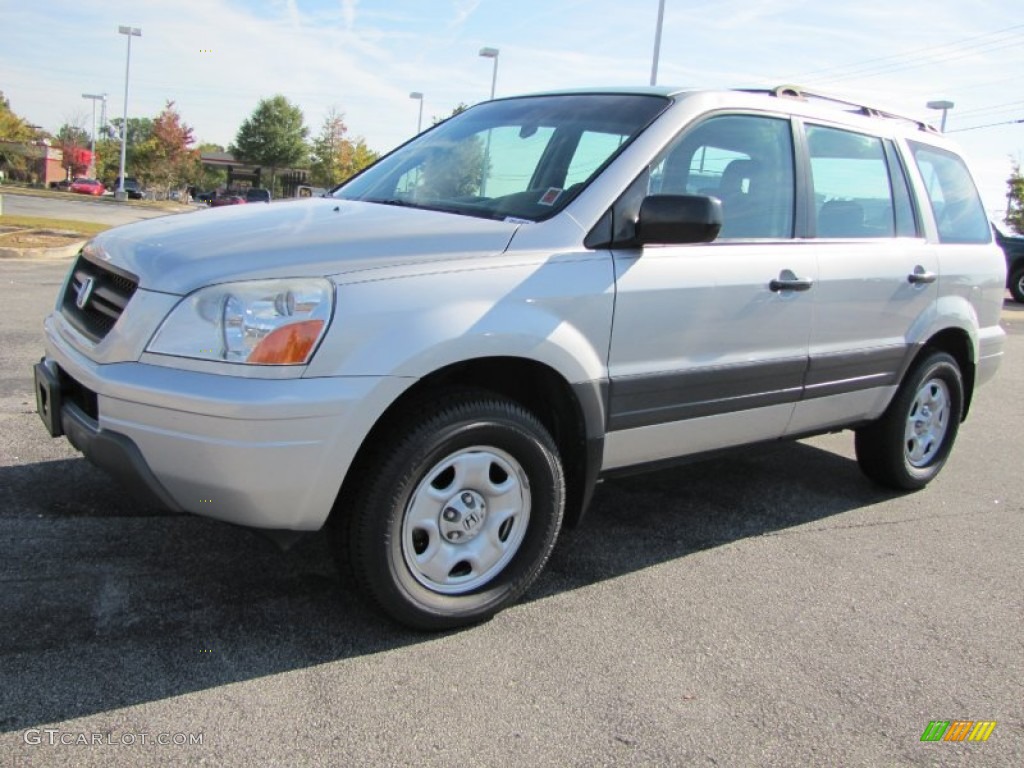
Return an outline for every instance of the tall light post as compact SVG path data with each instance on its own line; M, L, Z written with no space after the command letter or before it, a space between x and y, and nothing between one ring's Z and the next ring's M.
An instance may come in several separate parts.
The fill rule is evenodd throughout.
M82 98L92 100L92 131L90 152L91 152L90 168L91 172L88 175L95 178L95 156L96 130L96 101L106 101L106 94L82 94Z
M656 85L660 53L664 14L665 0L659 0L659 6L656 27L650 82L651 87Z
M141 36L142 32L140 28L124 26L118 26L118 32L127 36L127 49L123 115L119 171L118 188L115 193L115 200L124 201L127 197L124 187L126 156L127 128L127 114L130 62L131 40L133 36Z
M422 131L423 102L424 96L422 92L412 92L408 95L410 99L419 100L419 105L417 127L417 136Z
M936 100L927 102L926 106L930 109L941 110L942 112L940 131L944 133L945 131L947 115L949 110L955 107L954 102L946 100Z
M490 95L490 100L495 99L496 82L498 63L499 49L491 47L485 47L480 49L479 56L493 59L492 81Z

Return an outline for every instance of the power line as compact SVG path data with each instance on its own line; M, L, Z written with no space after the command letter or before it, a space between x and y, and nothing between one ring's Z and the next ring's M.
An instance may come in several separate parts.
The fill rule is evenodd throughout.
M964 132L1000 126L1016 124L1024 124L1024 118L1019 119L970 127L946 131L946 133L955 133Z
M1017 30L1024 30L1024 24L1020 24L947 43L923 47L898 54L824 68L795 76L792 80L820 80L824 82L833 82L858 77L867 77L921 66L938 61L947 61L980 52L991 52L1015 45L1020 34ZM836 75L827 75L831 72L836 72ZM893 66L902 62L901 66Z

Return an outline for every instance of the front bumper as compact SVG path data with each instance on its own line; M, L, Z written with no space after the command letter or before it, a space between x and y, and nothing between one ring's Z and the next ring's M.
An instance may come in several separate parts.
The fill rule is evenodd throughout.
M99 365L78 352L56 330L60 320L52 316L46 321L47 355L36 367L37 407L51 434L64 433L87 458L157 505L252 527L289 530L315 530L324 525L350 464L377 417L410 382L390 377L360 377L297 379L251 379L181 370L133 362Z

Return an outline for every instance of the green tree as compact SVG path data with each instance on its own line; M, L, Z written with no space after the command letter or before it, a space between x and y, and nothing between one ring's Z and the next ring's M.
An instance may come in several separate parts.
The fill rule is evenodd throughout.
M460 102L448 115L439 117L440 116L435 116L431 117L432 125L436 125L457 115L465 111L469 108L464 102Z
M5 173L20 177L26 170L28 166L29 150L28 143L36 139L36 130L26 121L11 110L9 101L0 90L0 167Z
M419 181L420 191L431 197L465 197L483 194L484 165L489 165L484 141L480 135L472 135L453 145L445 152L432 155L424 165L423 176ZM467 110L468 106L464 103L459 103L446 117L432 117L432 124L437 125Z
M201 162L195 176L192 181L199 191L212 191L226 184L227 172L223 169L203 166ZM219 144L211 143L201 143L197 148L197 152L201 155L207 153L223 153L226 149Z
M341 113L332 107L323 123L320 134L312 141L310 153L311 163L311 180L313 185L330 188L346 180L377 160L378 154L368 147L363 138L349 139L346 134L348 130Z
M136 154L139 147L152 137L153 127L153 118L128 118L128 124L125 169L125 177L131 177L136 175L137 158ZM103 168L106 168L109 161L113 160L114 172L108 182L112 184L118 175L120 160L120 147L121 127L123 122L122 118L114 118L110 122L105 131L107 135L117 146L114 158L102 157ZM96 154L100 154L98 138ZM110 154L105 151L104 155Z
M193 129L183 122L172 101L168 101L164 109L152 122L151 136L136 148L136 157L139 173L147 183L159 187L168 197L172 189L183 191L199 174L199 152L191 147L194 142Z
M1007 211L1004 222L1017 233L1024 234L1024 180L1019 162L1014 162L1012 172L1007 181L1008 188L1007 197Z
M35 131L26 121L11 110L9 101L0 90L0 141L7 141L16 142L31 141L35 135Z
M96 178L103 182L108 187L112 189L119 171L120 153L120 140L108 137L98 137L96 143Z
M228 149L238 159L249 164L271 168L271 188L273 188L277 169L297 166L306 159L308 150L306 142L308 130L305 126L303 113L298 107L290 104L284 96L276 95L268 99L262 99L250 117L241 124L234 143Z

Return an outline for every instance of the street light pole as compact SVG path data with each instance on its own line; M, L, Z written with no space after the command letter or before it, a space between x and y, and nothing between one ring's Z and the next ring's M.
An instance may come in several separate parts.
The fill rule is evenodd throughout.
M82 98L88 99L92 100L92 131L90 153L91 151L90 167L91 171L88 175L95 178L95 155L96 133L96 101L101 100L105 102L106 94L82 94Z
M490 100L494 100L496 89L496 81L498 66L499 49L488 47L480 48L479 56L493 59L492 81L490 95Z
M422 92L412 92L408 95L410 99L419 100L419 105L417 127L417 136L422 131L423 102L424 96Z
M660 51L664 16L665 0L659 0L659 6L657 19L650 81L650 85L653 86L657 84L657 75L660 55Z
M948 111L955 107L954 102L946 100L928 101L926 105L929 109L942 110L942 115L940 129L941 132L945 132Z
M127 36L127 50L122 129L118 187L115 193L115 200L124 201L127 197L124 187L126 156L127 128L127 112L129 81L131 41L132 36L141 36L141 29L127 26L118 26L118 32Z

